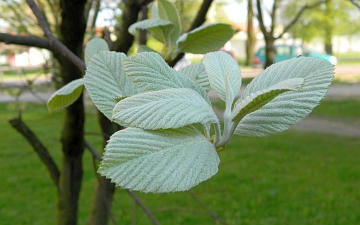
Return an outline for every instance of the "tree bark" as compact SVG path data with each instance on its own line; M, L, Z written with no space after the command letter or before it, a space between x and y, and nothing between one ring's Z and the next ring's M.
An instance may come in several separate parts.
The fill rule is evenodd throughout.
M134 41L134 36L128 32L128 28L134 23L138 21L138 17L139 13L141 10L143 5L147 5L149 3L153 1L151 0L127 0L123 2L124 6L124 9L122 15L122 25L120 29L117 33L117 40L114 42L112 50L119 52L127 53L131 47Z
M269 37L265 38L265 40L266 48L265 46L266 58L266 62L264 66L264 69L270 66L274 63L275 56L274 47L274 43L275 39L271 37Z
M91 210L88 221L88 225L105 225L109 223L110 217L113 221L115 219L112 217L111 206L115 189L115 185L109 180L102 176L98 176L98 181L95 187L95 191L94 198ZM98 117L101 129L104 137L103 148L104 149L108 139L114 133L119 130L119 126L117 124L113 123L106 118L102 113L98 111Z
M324 46L326 54L333 54L332 48L333 48L332 44L333 28L334 30L333 19L334 19L332 15L333 15L333 4L332 0L326 0L325 4L326 4L325 12L327 16L326 18L325 25L325 31L324 40L325 46Z
M203 0L202 5L201 5L197 15L196 16L196 17L192 23L192 24L189 30L190 31L198 27L199 27L205 22L207 13L213 1L214 0ZM174 67L178 61L182 59L185 54L183 53L179 53L172 61L168 62L168 65L172 67Z
M139 33L139 45L146 45L147 41L147 30L140 30ZM145 5L143 5L141 11L141 18L139 19L144 20L148 19L148 7Z
M253 19L254 15L253 10L253 4L252 0L249 0L248 3L248 13L247 18L248 22L247 31L246 50L246 63L244 63L248 66L253 66L254 54L256 39L253 24Z
M61 135L62 149L63 153L62 166L58 187L57 220L57 224L62 225L75 225L77 221L78 203L81 186L83 170L82 169L82 157L84 150L84 123L85 117L83 99L81 95L72 105L65 109L65 116ZM83 42L86 25L84 14L86 0L60 0L60 6L62 10L61 16L62 20L60 30L61 35L60 39L65 46L77 56L82 58ZM60 69L64 83L65 84L82 77L83 73L74 64L64 57L60 61Z
M115 220L112 216L111 210L111 206L115 189L115 185L111 183L109 180L104 177L99 177L95 189L94 199L88 221L88 225L105 225L109 223L110 219ZM118 32L117 36L117 40L113 45L112 49L116 51L121 52L127 53L131 47L134 41L134 38L128 31L129 26L138 21L138 14L147 7L145 6L152 1L145 0L141 1L124 1L125 8L123 12L122 19L122 28ZM103 145L104 149L108 139L113 133L114 133L120 129L120 126L111 122L100 112L98 112L98 116L100 125L102 132L105 136Z

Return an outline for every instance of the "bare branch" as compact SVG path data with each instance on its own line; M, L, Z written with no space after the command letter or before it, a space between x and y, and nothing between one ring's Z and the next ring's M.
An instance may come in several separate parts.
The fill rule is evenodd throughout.
M197 15L192 24L189 30L190 31L200 26L205 22L207 13L213 1L214 0L204 0L199 10Z
M207 212L209 216L213 218L213 220L222 224L228 224L225 221L220 218L214 213L209 209L208 208L200 199L196 197L194 193L190 191L187 191L187 192L201 207Z
M86 148L90 151L94 158L98 160L99 161L103 160L102 159L101 157L95 149L96 148L93 148L89 142L85 140L84 139L84 144Z
M86 67L84 62L72 52L54 36L48 26L45 19L41 13L35 2L32 0L26 0L27 3L33 12L37 19L39 23L39 24L43 30L44 34L48 39L51 45L53 45L55 49L57 49L61 54L67 58L72 62L83 72L85 72Z
M136 194L129 190L126 190L131 196L135 202L139 205L148 217L152 222L152 223L156 225L160 225L160 224L156 219L151 212L142 202L136 195Z
M14 44L19 45L30 46L47 49L53 52L55 51L55 50L48 40L45 38L43 38L35 36L26 36L14 35L3 33L0 32L0 42L3 42L7 44Z
M276 18L276 13L278 8L279 2L279 0L274 0L272 11L270 15L271 15L271 28L270 33L273 35L277 21Z
M350 0L350 2L360 10L360 2L358 2L354 0Z
M259 25L261 30L264 35L265 36L269 34L269 33L266 29L264 22L262 10L261 4L261 0L257 0L256 3L257 8L257 12L256 16L259 22Z
M301 8L290 23L286 25L282 33L277 37L274 39L278 39L280 38L295 24L301 16L306 10L314 8L326 2L324 1L320 1L318 2L317 2L312 5L306 5Z
M13 118L15 119L10 119L9 122L13 128L17 130L28 141L47 168L48 171L55 186L57 186L60 175L60 172L57 166L52 158L49 153L47 149L37 137L30 129L21 119L22 118Z
M200 26L205 22L207 13L213 1L214 0L204 0L201 5L197 15L192 24L189 30L190 31ZM175 60L174 58L171 62L168 62L169 66L174 67L177 62L182 59L185 54L184 53L180 53L176 56Z
M160 225L160 224L156 219L151 212L145 205L136 195L135 193L127 189L126 190L128 193L139 206L141 207L144 212L152 222L152 223L156 225ZM102 159L95 149L95 148L92 147L90 143L85 140L85 147L89 149L94 158L95 158L100 161L102 160Z

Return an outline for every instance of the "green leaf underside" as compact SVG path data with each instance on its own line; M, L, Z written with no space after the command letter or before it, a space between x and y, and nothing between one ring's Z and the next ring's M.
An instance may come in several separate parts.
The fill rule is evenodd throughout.
M241 75L239 67L237 63L228 53L222 52L212 52L205 55L203 61L204 66L207 73L211 88L216 92L223 101L231 105L233 102L237 94L239 93L241 84Z
M277 97L265 105L259 110L245 116L240 122L235 131L235 134L246 136L264 136L280 132L285 130L305 117L318 105L320 100L324 97L333 78L334 74L334 70L333 65L322 59L301 57L288 60L274 64L258 75L247 87L244 91L241 98L243 99L247 96L272 86L287 79L296 78L304 78L304 83L300 92L292 91L286 92Z
M49 99L47 103L48 110L51 112L57 109L63 108L68 106L70 105L77 100L82 93L84 81L82 78L80 78L69 83L64 86L56 91Z
M90 97L98 109L109 119L111 119L113 109L116 103L113 98L122 98L140 93L140 91L126 76L123 69L123 62L126 57L126 55L122 53L112 52L107 51L103 51L98 54L94 56L90 62L84 77L85 87L89 93Z
M127 76L141 89L145 92L150 91L154 91L171 88L189 88L197 91L210 105L210 101L208 97L206 92L202 88L189 78L169 67L159 54L150 52L144 52L130 57L124 61L124 68Z
M198 131L192 127L185 127L180 129L168 130L145 131L138 128L128 128L114 134L110 139L106 147L104 155L99 168L99 173L108 178L118 186L132 190L159 193L181 191L185 191L208 179L217 173L218 169L219 159L214 145L210 142Z
M157 91L148 92L129 97L119 102L114 108L112 120L115 122L127 127L137 127L150 130L176 128L198 123L202 124L213 123L218 123L218 119L210 106L196 91L186 88L174 88Z
M233 121L241 120L244 116L255 111L259 109L276 97L281 94L287 91L295 91L300 89L304 81L304 78L292 78L294 79L289 79L279 83L267 89L253 93L249 96L247 96L243 99L240 98L234 105L232 116Z
M194 63L196 64L191 64L179 70L179 72L183 74L192 80L197 84L202 87L205 91L206 92L208 92L210 88L210 85L207 73L206 72L203 63Z
M86 65L88 66L89 63L93 56L101 51L107 51L109 50L108 45L104 39L100 38L94 38L88 42L85 49L85 53L84 56Z
M154 18L156 19L148 19L137 22L130 26L128 30L130 34L136 35L138 29L146 30L149 30L154 38L164 44L168 44L170 40L170 34L174 28L174 27L173 23L167 20L165 20Z
M185 52L197 54L205 54L212 51L216 51L220 49L233 35L234 31L231 26L231 25L219 23L202 26L187 33L182 34L179 38L177 42L177 52Z
M179 13L174 4L166 0L158 0L158 14L161 19L171 21L174 26L174 28L171 34L171 37L172 43L175 43L178 38L179 38L181 30L181 25Z

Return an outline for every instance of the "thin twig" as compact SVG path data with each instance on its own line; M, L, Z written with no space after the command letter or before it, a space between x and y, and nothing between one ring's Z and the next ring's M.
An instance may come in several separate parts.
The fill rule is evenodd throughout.
M95 148L92 147L92 146L88 141L84 140L84 144L86 148L90 151L94 158L98 160L99 161L103 160L102 159L101 157L95 149Z
M350 2L360 10L360 2L358 2L354 0L350 0Z
M86 66L84 62L72 52L54 36L49 28L49 27L44 17L41 13L38 7L34 1L32 0L26 0L27 3L36 17L40 26L41 26L45 36L47 37L51 45L53 45L55 49L57 49L64 57L68 59L72 62L83 72L85 72L86 68Z
M22 134L23 137L28 141L47 168L50 174L52 180L55 185L57 186L60 175L60 172L55 162L50 155L48 150L47 149L33 132L21 119L20 117L18 118L14 118L9 120L9 122L13 128L15 128L18 132Z
M0 31L0 41L5 43L8 44L14 44L28 46L32 46L47 49L51 51L54 51L54 47L49 43L48 39L35 36L29 36L13 35L5 33L1 33Z
M207 207L200 199L195 196L195 194L190 191L187 191L187 192L201 207L207 212L209 216L213 218L214 221L217 221L221 223L222 224L228 224L225 221L220 218Z
M145 205L137 196L135 193L127 189L126 190L127 192L133 199L142 209L144 212L152 222L152 223L156 225L160 225L160 224L153 215L152 213ZM84 142L85 146L85 147L89 149L94 158L100 161L102 160L102 159L95 149L95 148L92 147L90 143L85 140Z
M144 212L153 223L153 224L157 225L161 225L160 224L153 215L152 213L142 202L136 195L136 194L131 191L127 189L126 190L130 195L142 209Z

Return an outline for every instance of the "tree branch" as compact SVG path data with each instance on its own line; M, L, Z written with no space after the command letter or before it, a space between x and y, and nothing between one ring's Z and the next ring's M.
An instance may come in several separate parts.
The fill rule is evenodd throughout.
M350 0L350 2L360 10L360 1L359 3L354 0Z
M200 199L196 197L194 193L190 191L187 191L187 192L201 207L207 212L210 217L212 217L215 222L220 222L222 224L228 224L225 221L220 218L214 213L209 209L207 207Z
M85 140L84 139L84 144L87 149L89 150L93 157L99 161L103 160L102 159L101 157L95 149L96 148L93 148L89 142Z
M278 8L279 2L279 0L274 0L272 11L270 15L271 15L271 28L270 32L273 36L274 33L277 20L276 19L276 12Z
M39 24L43 30L44 34L48 39L51 45L60 52L63 56L67 58L72 62L84 73L86 68L85 63L78 57L72 52L54 36L49 28L45 19L41 13L35 2L32 0L26 0L27 3L36 17L38 21Z
M17 130L28 141L47 168L48 171L55 186L57 186L60 175L60 172L57 166L52 158L49 153L47 149L37 137L30 129L21 119L22 118L13 118L15 119L10 119L9 122L13 128Z
M262 1L258 0L256 2L257 9L257 13L256 16L259 22L259 25L261 30L264 35L264 36L268 35L268 31L267 31L264 23L262 10L261 6L261 2Z
M274 39L278 39L280 38L295 24L301 16L306 10L314 8L326 2L324 1L320 1L318 2L317 2L312 5L306 5L301 8L290 23L286 25L282 33L277 37Z
M137 204L139 205L148 217L152 222L152 223L156 225L160 225L160 224L152 214L151 212L142 202L132 191L126 189L126 190Z
M197 15L192 24L189 30L190 31L200 26L205 22L207 13L213 1L214 0L204 0L199 10Z
M56 50L54 48L46 38L43 38L35 36L26 36L14 35L3 33L0 32L0 42L3 42L7 44L13 44L20 45L29 46L47 49L53 52Z
M201 5L197 15L192 24L189 30L190 31L200 26L205 22L207 13L213 1L214 0L204 0ZM169 66L174 67L177 62L182 59L185 54L184 53L180 53L170 62L168 62Z
M135 193L127 189L126 188L127 193L131 196L136 203L137 204L141 207L144 212L152 222L152 223L156 225L160 225L160 224L156 219L151 212L145 205L136 195ZM100 161L102 160L101 156L99 155L95 149L95 148L92 147L90 143L85 140L85 147L89 149L94 158Z

